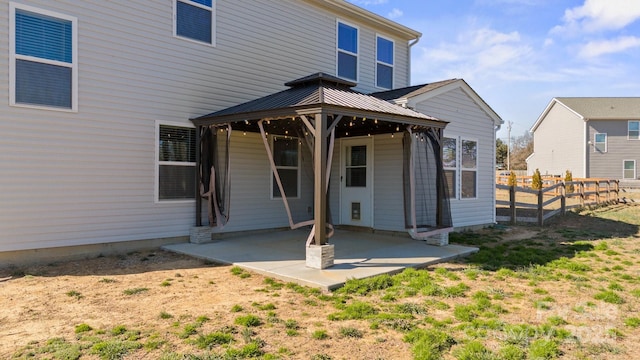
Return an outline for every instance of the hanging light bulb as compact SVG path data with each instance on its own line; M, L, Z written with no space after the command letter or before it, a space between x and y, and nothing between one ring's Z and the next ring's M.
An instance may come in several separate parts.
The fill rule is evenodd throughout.
M392 133L391 136L391 138L394 138L394 133Z
M246 135L246 131L243 131L243 135L247 136Z
M396 132L400 131L399 130L399 126L397 124L396 128Z
M374 119L374 124L377 124L378 122L378 120L376 119Z

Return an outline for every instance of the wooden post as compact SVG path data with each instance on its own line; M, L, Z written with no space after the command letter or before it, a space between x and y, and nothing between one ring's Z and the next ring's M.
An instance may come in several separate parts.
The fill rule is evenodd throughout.
M314 166L314 224L315 228L314 241L314 245L324 245L327 243L326 230L326 223L327 201L325 181L326 177L327 153L327 115L323 113L315 115Z
M515 225L517 220L516 213L516 193L515 188L516 188L513 184L509 189L510 206L510 210L511 224Z
M599 204L600 202L600 181L596 180L595 182L596 204Z
M580 201L581 207L584 207L585 203L585 194L584 196L585 190L585 186L583 181L580 181L579 186L580 197Z
M566 215L566 183L564 182L562 182L562 186L560 191L561 201L561 213L563 216Z
M543 204L543 192L541 188L539 191L538 189L538 224L539 226L543 226L543 218L544 213Z

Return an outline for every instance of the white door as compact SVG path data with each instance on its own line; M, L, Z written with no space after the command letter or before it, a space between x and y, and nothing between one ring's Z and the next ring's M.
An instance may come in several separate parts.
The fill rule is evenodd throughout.
M372 227L373 221L373 186L372 182L373 166L373 145L372 138L345 139L342 140L341 153L341 224L347 225L367 227Z

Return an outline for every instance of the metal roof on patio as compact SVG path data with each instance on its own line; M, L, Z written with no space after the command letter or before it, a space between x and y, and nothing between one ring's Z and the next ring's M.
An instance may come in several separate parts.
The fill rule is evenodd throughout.
M382 99L356 91L351 88L357 84L323 73L317 73L286 83L288 89L193 119L193 123L198 126L204 126L264 119L281 119L304 115L323 113L330 115L339 115L373 119L382 121L440 128L444 128L448 122L391 103Z

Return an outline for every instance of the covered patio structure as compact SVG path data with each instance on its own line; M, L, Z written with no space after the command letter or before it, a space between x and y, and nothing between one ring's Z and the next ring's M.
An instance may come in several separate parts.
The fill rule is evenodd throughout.
M324 73L318 73L286 83L289 89L200 117L191 120L197 127L196 182L200 192L196 202L196 227L203 226L203 198L207 201L209 227L223 228L229 219L231 178L230 173L229 144L232 131L261 133L273 175L274 185L282 199L292 229L311 226L306 245L306 266L322 270L334 264L335 253L334 244L327 243L334 231L328 204L331 166L335 140L340 138L367 137L383 134L403 136L403 159L396 159L403 162L402 186L404 197L404 227L415 240L440 239L451 231L451 217L442 163L442 135L446 122L353 90L355 84ZM273 156L267 137L271 135L295 138L306 145L311 153L313 172L313 207L310 219L299 221L289 207L287 197L287 173ZM358 173L356 169L345 177L357 179ZM355 216L359 216L359 205L351 210Z

